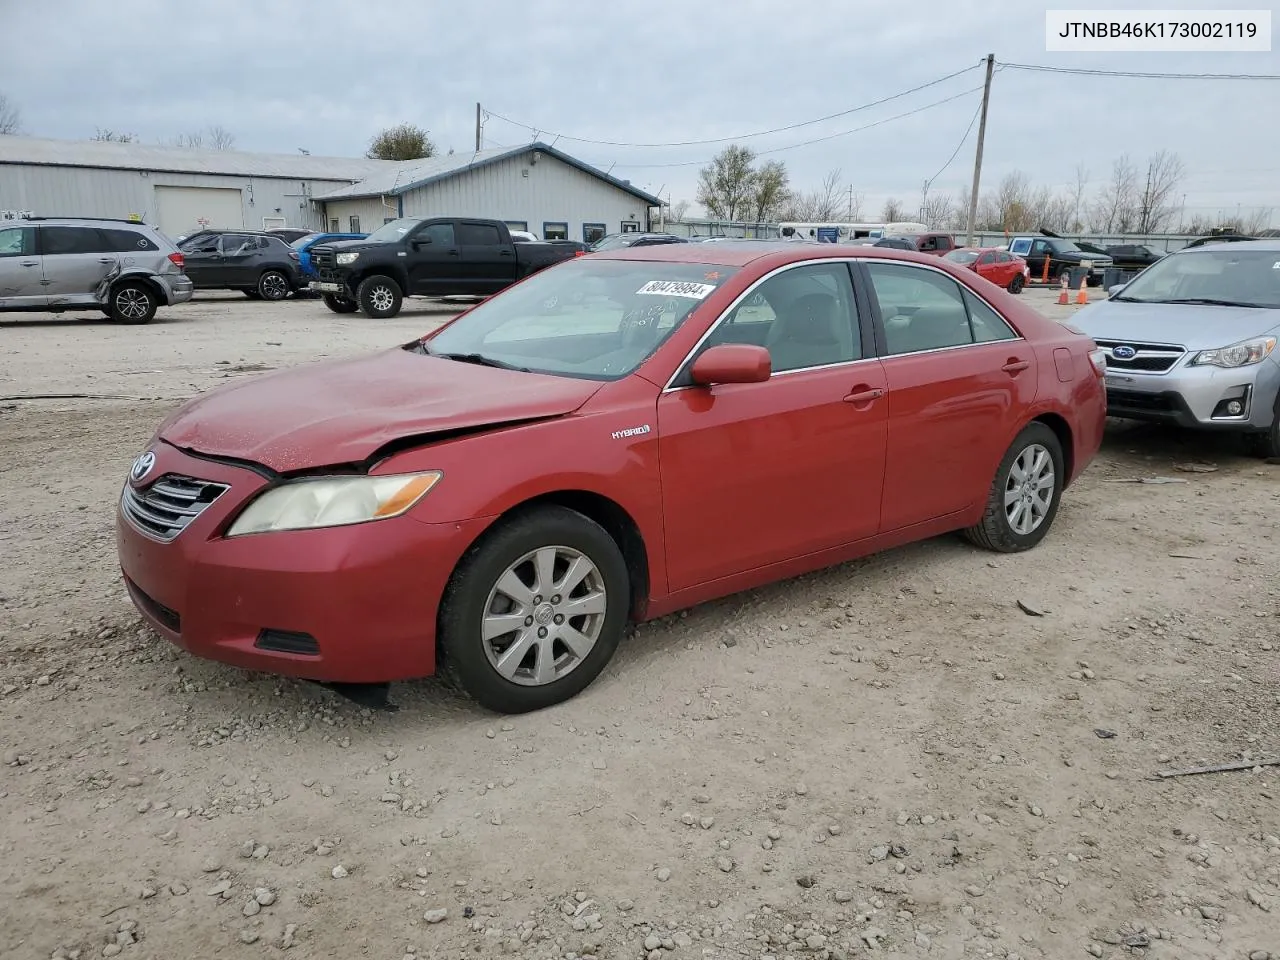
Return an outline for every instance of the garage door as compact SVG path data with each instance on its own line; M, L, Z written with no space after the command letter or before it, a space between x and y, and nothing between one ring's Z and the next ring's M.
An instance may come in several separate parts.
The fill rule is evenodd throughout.
M190 234L202 228L244 228L241 190L237 188L219 188L155 186L157 216L160 230L173 239Z

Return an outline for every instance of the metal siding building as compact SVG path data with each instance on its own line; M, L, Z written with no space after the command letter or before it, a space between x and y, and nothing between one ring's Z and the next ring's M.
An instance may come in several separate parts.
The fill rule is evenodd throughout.
M104 142L73 142L0 136L0 214L24 212L39 216L138 217L176 238L202 226L261 229L278 225L322 229L326 226L314 198L401 164L376 160L244 153L232 151L190 150Z
M340 229L348 229L350 216L358 216L365 232L396 216L465 216L502 220L514 229L527 229L545 238L551 228L560 227L565 239L586 240L593 229L598 234L649 230L651 209L660 205L661 200L543 143L406 162L393 174L388 171L320 198L328 220L338 219Z

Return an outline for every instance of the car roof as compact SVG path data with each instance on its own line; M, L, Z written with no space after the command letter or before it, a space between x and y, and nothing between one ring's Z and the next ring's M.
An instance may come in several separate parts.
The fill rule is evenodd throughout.
M1235 249L1248 249L1269 252L1280 251L1280 238L1268 238L1245 240L1232 240L1225 238L1214 238L1208 242L1191 247L1186 247L1174 252L1195 254L1221 250L1225 245Z
M25 224L36 225L103 225L107 227L129 227L143 229L156 229L153 225L142 222L129 220L122 218L32 217L8 221L0 221L0 226L12 226Z
M770 268L796 263L838 258L879 259L894 259L934 266L942 258L914 251L838 244L813 244L774 240L743 239L709 243L674 244L642 247L631 247L589 254L591 259L600 259L705 264L714 266L743 267L758 261L767 261Z

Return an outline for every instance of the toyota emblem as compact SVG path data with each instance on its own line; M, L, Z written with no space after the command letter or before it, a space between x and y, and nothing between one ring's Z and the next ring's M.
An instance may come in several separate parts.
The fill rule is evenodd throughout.
M1112 353L1115 358L1121 360L1126 360L1133 359L1136 355L1136 350L1133 346L1125 345L1121 345L1113 348Z
M132 482L137 483L143 480L151 471L155 464L156 458L154 452L148 451L136 458L131 467L129 476Z

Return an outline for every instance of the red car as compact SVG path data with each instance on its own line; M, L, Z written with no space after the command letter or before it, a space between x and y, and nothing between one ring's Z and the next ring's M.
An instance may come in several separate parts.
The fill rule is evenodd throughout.
M1020 293L1029 279L1029 269L1025 260L1005 250L997 248L961 248L946 254L944 259L961 267L966 267L985 279L1015 294Z
M1064 490L1096 455L1104 426L1103 356L1092 341L934 256L863 247L729 242L624 249L563 262L478 304L420 340L362 357L307 365L214 390L170 414L134 465L119 500L117 554L136 607L161 634L193 654L249 668L329 682L384 683L444 672L490 710L518 713L560 702L586 687L609 661L628 624L908 542L960 530L981 547L1012 553L1034 547L1052 526Z

